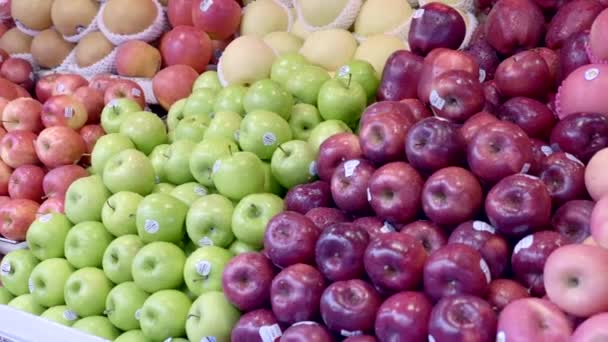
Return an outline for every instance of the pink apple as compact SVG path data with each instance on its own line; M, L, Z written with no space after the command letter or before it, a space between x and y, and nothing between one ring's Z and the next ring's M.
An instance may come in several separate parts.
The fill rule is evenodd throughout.
M608 181L605 176L605 171L608 164L608 148L603 148L594 155L589 161L585 170L585 183L587 190L593 199L597 201L599 200L608 194Z
M20 198L27 199L37 202L40 202L43 195L44 194L42 185L45 172L41 167L33 165L22 165L14 170L9 180L8 192L10 197L14 199Z
M194 68L199 73L204 72L211 58L212 52L211 40L205 31L191 26L178 26L165 34L161 40L160 49L165 65L174 65L179 64L188 65Z
M608 336L608 313L601 313L596 315L592 316L587 319L577 327L570 339L570 342L583 342L600 341L604 339Z
M0 158L10 167L15 168L27 164L35 164L39 163L39 160L35 150L34 142L37 137L35 133L27 131L13 131L4 135L0 141Z
M88 172L83 167L76 165L64 165L50 170L44 177L42 183L42 187L47 198L59 197L63 197L65 194L68 188L75 180L88 176Z
M77 89L73 96L78 100L85 106L87 114L87 124L98 124L100 121L101 113L104 107L104 103L103 92L95 89L89 86L84 86Z
M84 104L73 96L69 95L58 95L50 98L45 102L42 109L41 118L42 122L45 127L60 126L67 126L75 130L81 128L87 122L87 110Z
M123 79L118 79L111 83L108 87L104 93L104 102L107 106L107 104L114 99L121 98L128 98L133 100L139 104L141 108L144 108L146 104L146 100L144 92L140 85L135 82L131 80Z
M35 91L36 98L41 102L44 103L47 99L51 97L54 89L55 89L55 84L56 80L60 77L60 74L55 73L49 74L44 76L40 78L36 84Z
M32 200L24 199L12 199L7 203L1 206L0 207L0 234L9 240L20 241L25 240L26 234L29 227L36 218L36 214L40 205Z
M502 311L499 317L496 340L499 341L512 341L516 342L533 341L539 341L567 342L572 332L572 325L564 313L554 304L548 300L536 298L523 298L514 301L507 305Z
M192 21L195 27L203 30L209 34L212 39L225 39L233 35L237 30L240 22L241 14L241 8L235 0L216 0L212 1L202 0L193 0L191 9L192 17Z
M38 134L43 128L41 120L42 104L36 100L31 98L18 98L8 103L2 112L2 122L7 131L16 131L14 130L30 131Z
M168 110L174 102L187 97L190 95L194 82L198 76L198 73L192 67L184 65L174 65L164 69L157 73L153 79L153 90L156 97L163 108Z
M55 213L59 213L64 214L64 208L65 198L63 197L57 196L55 197L47 198L40 206L36 215L41 216L46 214Z
M83 86L87 86L89 83L85 78L79 75L75 74L63 74L56 79L54 83L54 87L52 93L53 96L62 95L71 95L75 93L77 89Z
M0 161L0 196L4 196L8 195L8 186L10 177L12 172L12 168L9 167L6 163L1 160Z
M90 81L89 86L90 87L103 93L105 93L107 89L115 80L119 79L119 77L115 75L111 74L98 74L94 76L93 76Z
M192 26L192 0L170 0L168 4L167 11L168 18L170 23L172 27L176 27L181 25L185 25Z
M33 87L35 79L32 66L27 60L21 58L17 58L11 57L3 62L0 68L0 75L10 81L27 89L31 89Z
M69 127L61 126L53 126L42 131L36 140L36 152L43 164L50 168L73 164L79 161L82 156L85 152L85 143L82 137L75 131Z
M596 203L592 211L590 221L591 234L595 243L605 248L608 248L608 196L604 196L598 201Z
M102 125L94 124L90 124L92 125L87 125L81 128L79 132L85 143L86 147L86 153L91 153L98 139L106 134L101 126Z

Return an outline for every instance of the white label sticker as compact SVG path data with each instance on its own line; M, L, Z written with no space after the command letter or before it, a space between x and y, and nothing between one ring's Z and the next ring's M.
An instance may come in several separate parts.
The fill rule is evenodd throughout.
M234 140L238 142L239 140L240 135L240 131L238 130L237 129L234 133Z
M220 160L216 160L213 165L212 169L212 173L216 173L219 169L221 166L221 162Z
M479 82L482 83L485 81L486 77L486 71L483 69L479 69Z
M7 262L5 262L0 265L0 275L4 276L8 275L11 271L11 265Z
M347 337L358 336L363 335L363 332L359 330L355 331L341 330L340 334L345 337Z
M522 167L521 171L520 172L520 173L525 174L530 170L531 166L531 164L529 163L525 163Z
M56 88L56 92L61 94L62 93L65 91L65 85L61 83L60 83L58 84L57 84Z
M270 146L276 143L277 139L275 135L271 132L266 132L268 133L263 134L262 139L263 144L266 146Z
M28 282L28 286L29 292L30 294L34 292L35 290L34 282L32 278L29 278Z
M213 4L213 0L205 0L201 2L200 7L199 7L201 12L206 12Z
M44 223L46 223L50 221L52 217L52 214L46 214L44 215L43 215L38 218L39 222Z
M204 196L208 194L207 189L201 186L196 186L194 189L195 194L199 195L200 196Z
M517 254L520 250L530 248L528 247L532 246L534 239L533 235L529 235L527 236L518 242L514 248L514 254Z
M491 234L495 234L496 232L495 228L489 224L483 221L474 221L472 226L474 230L479 231L485 231L491 233Z
M155 176L154 182L156 183L154 184L160 184L161 182L161 180L159 176Z
M166 339L162 342L171 342L174 340L172 339L174 338L170 337Z
M540 179L536 176L535 176L528 174L522 174L524 173L520 174L521 176L531 179L536 180Z
M446 101L442 98L441 98L436 90L432 90L429 97L429 101L433 107L434 107L440 110L445 106Z
M582 166L584 166L584 163L578 159L578 158L573 155L569 153L565 153L566 158Z
M144 223L144 229L147 233L151 234L155 234L159 232L160 227L158 222L154 220L148 219L146 219Z
M140 90L136 88L132 88L131 91L131 95L135 97L140 97L142 94L141 90Z
M312 161L309 165L308 171L310 176L314 176L313 177L317 175L317 165L316 161Z
M350 160L344 163L344 169L345 177L351 177L359 164L360 164L360 161L358 160Z
M418 9L413 13L412 18L416 19L421 18L424 14L425 10L423 9Z
M72 118L74 114L74 109L71 107L66 107L64 110L64 116L69 119L70 118Z
M394 226L392 225L387 221L385 221L383 225L380 230L380 231L384 233L388 233L395 232L396 230Z
M141 308L139 309L137 309L134 314L135 319L139 321L141 318L142 312Z
M372 198L371 192L370 188L367 188L366 190L367 194L367 198L368 202L371 202Z
M201 247L209 246L213 246L214 244L212 240L208 237L205 236L198 241L198 245Z
M550 146L546 145L545 145L541 147L541 151L545 156L549 156L549 155L553 154L554 151L553 150Z
M313 321L302 321L300 322L295 323L291 326L306 325L315 325L319 324Z
M196 269L198 274L202 276L207 276L210 274L211 270L211 263L208 261L204 260L196 263Z
M344 65L339 69L338 76L341 77L347 76L351 71L350 72L350 67L348 65Z
M429 334L428 337L428 342L434 342L436 341L434 337L433 336Z
M69 321L74 321L78 319L78 317L76 313L70 310L65 310L63 313L63 318Z
M262 342L274 342L278 337L282 336L282 332L281 329L278 324L273 324L275 325L269 325L271 326L266 325L259 328L259 334L262 339Z
M598 68L590 68L585 72L584 77L587 81L589 81L593 80L598 77L600 72Z
M484 258L480 259L480 267L485 277L488 284L491 282L491 273L488 265L484 259L482 259Z
M200 342L217 342L217 341L216 337L212 336L204 336L206 337L202 337Z
M499 331L496 336L496 342L506 342L506 333L503 331Z

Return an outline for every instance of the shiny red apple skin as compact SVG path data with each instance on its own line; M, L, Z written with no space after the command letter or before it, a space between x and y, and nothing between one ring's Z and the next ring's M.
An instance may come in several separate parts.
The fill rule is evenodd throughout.
M30 131L34 133L39 133L43 128L41 120L42 104L37 100L30 98L18 98L8 103L4 108L2 112L2 120L4 128L8 131L21 130L26 131Z
M208 33L211 38L221 40L229 37L236 33L240 22L242 9L236 1L232 0L215 0L212 2L207 2L204 0L192 0L192 22L195 27L203 30Z
M405 144L405 150L407 158L410 164L422 173L429 174L442 168L450 166L461 165L465 158L465 142L458 125L450 122L433 117L421 120L411 127L408 133Z
M608 335L608 313L602 313L595 315L588 318L578 326L572 335L570 341L573 342L600 341Z
M510 303L518 299L531 297L529 291L519 283L510 279L495 279L490 284L485 298L496 312L499 313Z
M36 84L35 89L35 94L37 99L42 103L52 96L53 89L55 88L55 81L59 78L60 74L50 74L44 76L40 78Z
M296 212L286 211L276 215L268 222L264 236L264 250L275 266L284 268L297 263L314 264L315 258L315 248L320 232L316 225L308 218L304 215Z
M269 327L278 324L275 316L269 309L258 309L243 314L232 330L231 335L231 341L243 341L262 342L261 331L261 327Z
M89 84L90 87L105 94L105 92L110 85L115 81L119 79L119 77L115 75L111 74L104 73L102 74L98 74L92 77Z
M418 240L429 255L447 244L448 238L442 229L431 221L420 220L409 223L401 228L400 233L411 236Z
M422 69L423 62L424 58L406 50L399 50L392 53L387 60L383 72L380 84L378 88L376 97L378 101L398 101L417 97L417 89Z
M338 209L329 207L319 207L309 210L305 215L322 231L328 227L335 223L346 222L350 222L350 217L342 211Z
M369 216L363 217L358 218L352 222L354 224L365 230L368 234L371 239L378 235L383 234L390 232L396 231L395 227L389 223L376 216Z
M87 122L87 111L84 104L71 95L55 95L48 99L43 105L41 113L41 120L44 127L61 126L66 126L76 130L80 129Z
M485 39L483 39L470 44L464 51L476 60L480 68L480 75L479 79L481 83L482 82L493 79L496 69L500 63L500 60L496 51Z
M35 77L33 69L31 64L27 60L20 58L10 57L4 61L0 67L0 76L1 76L10 81L27 89L31 89L34 85L35 81Z
M554 153L553 149L549 146L547 142L537 139L533 138L529 140L531 140L532 144L532 159L531 166L528 172L528 174L536 176L540 174L543 163L546 157Z
M419 120L419 117L427 114L422 113L423 109L419 107L425 108L422 103L422 107L417 99L406 99L399 101L393 101L389 100L377 102L367 107L362 114L360 122L360 126L369 120L375 119L380 117L389 116L398 116L402 121L406 121L412 124Z
M584 65L590 64L590 61L586 51L586 47L589 42L589 31L584 31L573 35L562 43L562 47L559 51L560 59L560 79L563 80L573 71Z
M443 298L435 305L432 311L429 324L429 340L431 337L436 341L494 341L496 336L497 316L488 302L481 298L470 295L458 295L444 298Z
M362 152L364 157L372 162L376 165L381 165L395 161L405 160L405 153L403 147L406 139L407 133L412 124L412 121L395 114L385 114L383 115L378 115L372 118L367 118L361 125L359 132L359 139Z
M426 107L424 103L417 99L404 99L399 102L405 105L414 118L414 123L426 118L433 116L432 112Z
M169 110L173 103L190 95L194 82L198 76L198 73L192 67L183 65L175 65L163 69L157 73L153 79L153 92L159 103L165 110Z
M423 275L424 291L435 302L444 297L462 294L467 294L479 296L483 296L487 291L487 287L491 280L491 276L487 265L478 251L466 245L457 243L453 243L444 246L430 255L424 267Z
M321 234L316 243L315 250L315 257L317 269L322 273L325 278L332 282L359 278L364 276L365 272L363 264L363 260L365 252L370 240L370 236L364 228L353 223L336 223L326 228Z
M540 179L546 184L552 198L554 205L558 206L568 201L585 198L586 193L585 184L585 166L582 162L572 155L564 152L557 152L545 157L541 165L541 171L539 175Z
M594 20L603 9L603 7L599 1L595 0L575 0L568 2L561 6L552 18L548 25L545 41L547 47L553 49L557 49L561 48L566 40L579 33L589 29Z
M231 259L226 266L222 275L222 285L223 291L227 299L240 310L244 311L248 311L264 307L269 303L271 286L274 275L273 267L269 259L262 254L257 252L247 252L238 255Z
M367 190L371 177L375 170L374 166L368 161L364 159L350 159L338 165L331 180L331 187L332 197L337 207L347 212L356 213L360 216L370 212L371 208L367 198Z
M551 222L552 228L563 236L567 243L581 243L591 235L591 216L595 203L589 200L573 200L564 203L554 212Z
M0 207L0 234L7 239L15 241L25 241L27 231L32 222L36 219L36 214L40 205L36 202L28 199L11 199L10 201Z
M379 308L382 302L381 298L377 291L368 283L359 279L353 279L351 280L335 282L327 287L323 293L320 304L320 309L322 318L326 325L330 330L337 331L344 336L346 334L360 331L364 332L373 330L374 324L374 319Z
M65 165L49 170L44 177L42 184L44 193L48 198L59 197L64 197L67 190L72 183L78 179L88 176L88 172L82 167L78 165Z
M73 164L79 161L84 153L86 148L84 140L77 132L70 128L65 126L53 126L42 131L38 137L35 144L36 152L39 157L41 162L46 166L50 168Z
M34 165L22 165L14 170L9 180L8 192L10 197L13 199L28 199L39 203L44 193L42 183L45 176L45 172L41 167Z
M330 184L325 181L318 180L313 182L295 186L288 191L285 197L285 202L286 210L294 211L303 214L305 214L313 208L332 206L332 202Z
M171 0L168 2L167 11L168 19L172 27L184 25L192 26L192 0Z
M497 117L502 120L513 122L523 129L530 138L537 138L547 140L556 121L556 118L552 111L542 102L530 98L522 97L514 97L503 103L497 110Z
M270 298L272 309L278 321L284 324L291 324L302 321L311 320L318 316L319 310L319 305L325 286L325 282L321 273L312 266L304 264L296 264L283 269L272 281L270 292Z
M83 86L87 86L89 82L85 78L80 75L76 74L62 74L56 79L54 83L54 87L52 92L52 96L63 95L72 95L79 88Z
M146 102L145 94L143 90L139 84L131 80L125 79L117 79L108 86L104 93L104 102L106 105L114 99L125 98L131 99L139 104L141 108L145 108Z
M82 127L79 131L79 133L84 141L86 147L85 151L90 154L92 152L97 140L106 134L101 125L95 124L90 125L86 125Z
M320 145L317 157L317 173L320 179L329 183L337 167L343 162L347 160L360 158L363 156L358 136L354 134L345 132L336 134L328 138Z
M504 102L504 98L497 86L496 82L495 80L485 81L482 85L484 90L484 95L486 99L485 104L483 111L488 112L494 114L499 106Z
M461 70L455 70L453 71L448 71L435 78L433 84L433 89L439 97L443 100L438 103L431 103L432 108L436 116L455 122L462 123L470 117L483 109L485 104L485 97L483 88L478 79L469 73Z
M65 198L56 196L56 197L47 198L40 206L37 213L38 217L46 214L57 213L64 214L64 208Z
M462 43L465 37L466 29L464 20L461 14L453 8L445 4L438 2L433 2L420 7L424 12L419 16L413 16L411 22L408 37L408 41L411 51L419 55L425 56L432 50L436 48L442 48L457 49Z
M564 313L554 304L548 300L537 298L522 298L509 303L502 311L499 317L497 337L509 341L557 341L564 342L568 341L572 331L572 325Z
M428 334L428 327L433 305L429 299L421 292L404 291L396 294L385 300L380 307L376 316L375 325L375 331L376 335L380 341L402 341L407 337L407 341L416 342L426 342Z
M470 168L470 170L482 180L489 183L494 183L511 174L519 172L531 163L532 157L531 143L529 138L523 130L513 123L502 121L498 121L488 123L474 135L468 146L467 157Z
M553 129L550 138L551 146L556 146L562 151L572 154L584 163L587 163L594 154L608 145L608 116L602 114L592 113L575 113L568 116L558 122Z
M4 161L0 160L0 196L4 196L8 195L8 186L10 177L12 173L13 169L7 165Z
M173 65L180 64L192 66L198 73L204 72L211 58L212 53L211 40L205 31L191 26L178 26L163 35L160 45L160 49L165 65Z
M545 47L538 47L532 50L538 53L548 66L551 77L551 90L552 92L557 90L558 83L559 79L560 67L559 52ZM548 95L551 96L551 93Z
M495 75L496 84L502 95L508 98L521 96L526 97L542 99L546 97L552 86L552 78L550 70L547 64L540 54L533 50L529 50L520 52L502 61L497 68ZM500 0L503 1L529 1L527 0Z
M470 143L473 137L480 129L489 123L494 122L498 120L495 115L484 111L475 114L468 118L460 128L460 131L467 145Z
M76 90L73 96L82 103L83 103L86 109L87 113L87 124L99 124L101 116L101 113L104 107L104 93L89 86L81 87Z
M13 131L5 134L0 141L0 157L7 165L13 168L28 164L38 164L39 160L34 147L37 136L33 132L25 131Z
M487 41L500 53L508 56L520 50L534 48L540 41L544 33L545 20L541 10L533 0L499 0L492 8L487 18L485 28L485 33Z
M334 339L326 327L320 324L310 321L305 322L299 322L291 326L284 331L281 338L281 342L333 342Z

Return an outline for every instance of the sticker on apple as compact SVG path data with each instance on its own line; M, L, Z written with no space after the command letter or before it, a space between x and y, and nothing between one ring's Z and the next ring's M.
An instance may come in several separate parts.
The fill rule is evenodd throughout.
M76 313L70 310L65 310L63 313L63 318L69 321L74 321L78 319L78 317Z
M514 254L517 254L520 250L530 248L528 247L532 246L534 239L533 235L528 235L528 236L519 241L514 248Z
M584 166L584 163L578 159L578 158L573 155L569 153L565 153L566 158L572 161L573 161L578 164Z
M161 180L159 176L155 176L155 184L160 184L161 182Z
M63 93L65 90L65 85L61 83L59 83L56 87L56 92L61 93Z
M234 133L234 137L235 141L237 141L238 143L240 135L240 131L238 130L237 129Z
M587 81L589 81L593 80L598 77L600 72L598 68L590 68L585 72L584 77Z
M137 309L134 314L135 319L139 321L140 320L142 315L142 311L141 308L139 309Z
M531 164L529 163L525 163L522 167L521 171L520 172L520 173L524 174L528 174L527 173L530 169L531 168Z
M216 160L213 165L212 169L212 173L216 173L219 169L221 166L221 162L220 160Z
M34 282L32 278L29 278L28 283L28 289L30 294L34 292L35 291L35 287Z
M215 336L204 336L206 337L202 337L200 342L217 342L217 340Z
M482 83L485 81L486 77L486 73L485 69L481 69L480 67L479 72L479 82Z
M52 214L45 214L41 216L40 216L38 220L42 223L46 223L50 221L52 217Z
M275 325L269 325L271 326L266 325L259 328L259 334L262 339L262 342L273 342L282 335L282 333L281 329L278 324L273 324Z
M35 74L32 72L30 72L29 75L29 79L33 81L35 80Z
M302 321L300 322L294 323L293 326L304 325L315 325L319 324L313 321Z
M383 225L380 230L380 231L384 233L388 233L395 232L396 230L394 226L392 225L387 221L385 221Z
M270 146L276 143L277 139L275 135L271 132L265 132L262 137L262 141L265 146Z
M211 263L208 261L204 260L196 263L196 269L198 274L205 277L209 275L211 271Z
M136 88L132 88L131 90L131 94L135 97L140 97L142 95L141 90L140 90Z
M421 18L424 14L425 10L423 9L418 9L413 13L412 18L417 19Z
M344 65L339 69L338 76L340 77L344 77L350 74L350 67L348 65Z
M535 176L528 174L523 173L520 175L530 179L536 180L540 179L536 176Z
M309 166L308 171L311 176L313 176L313 177L317 175L317 165L316 161L312 161Z
M506 333L503 331L499 331L496 336L496 342L506 342Z
M344 163L344 169L345 177L351 177L354 173L357 167L360 163L360 161L358 160L350 160Z
M436 341L434 337L433 336L429 334L428 337L428 342L434 342Z
M433 107L434 107L440 110L445 106L446 101L440 96L436 90L432 90L429 97L429 101Z
M66 107L64 110L64 114L65 118L72 118L74 114L74 109L71 107Z
M550 156L554 152L552 148L550 146L546 145L545 145L541 147L541 152L546 156Z
M367 194L367 198L368 202L371 202L372 198L371 191L369 187L366 190Z
M157 221L149 219L146 219L144 223L144 229L147 233L152 234L157 234L160 229L159 223Z
M11 271L11 265L7 262L0 264L0 275L5 276L7 276Z
M118 110L118 99L115 99L111 100L108 104L108 106L113 108L113 110Z
M213 4L213 0L206 0L201 3L199 8L201 12L206 12Z
M474 221L472 226L474 230L479 231L485 231L491 233L491 234L495 234L496 232L495 228L489 224L483 221Z
M491 273L488 265L486 261L482 258L481 260L480 258L480 267L485 277L488 284L491 282Z
M196 186L194 189L195 194L199 195L200 196L204 196L208 194L207 189L201 186Z
M343 330L345 329L341 330L340 334L345 337L350 337L363 335L363 332L359 330L355 331L353 331Z
M198 242L199 246L202 247L208 246L212 246L214 245L213 241L210 238L205 236L206 237L201 238Z

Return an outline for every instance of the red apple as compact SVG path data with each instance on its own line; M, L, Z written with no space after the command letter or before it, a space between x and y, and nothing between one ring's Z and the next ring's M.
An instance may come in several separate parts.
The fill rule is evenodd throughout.
M539 47L532 50L538 53L543 59L548 66L551 77L551 90L555 91L558 85L560 69L560 61L559 52L545 47Z
M328 182L319 180L310 183L300 184L290 189L285 196L285 204L286 210L298 212L302 214L305 214L313 208L328 207L332 205L331 190L330 186Z
M25 131L12 131L3 136L0 142L0 157L7 165L13 168L16 168L22 165L31 164L37 164L39 160L35 150L34 143L37 136L33 132Z
M572 325L564 313L554 304L548 300L536 298L523 298L511 302L503 309L499 317L496 340L501 341L557 341L564 342L568 341L572 331Z
M495 279L490 284L486 295L486 299L492 306L495 311L499 313L510 303L518 299L530 297L530 293L527 289L517 282L509 279Z
M361 217L356 219L352 223L361 228L365 230L368 234L370 238L374 238L378 235L396 231L396 228L388 222L383 220L376 216L368 216L366 217Z
M436 115L454 122L462 123L474 114L482 110L485 104L485 97L483 88L477 78L467 72L459 70L455 70L446 72L434 79L433 86L430 97L430 102L433 110Z
M301 342L305 341L316 342L333 342L334 340L332 336L325 326L311 321L302 321L294 324L284 331L282 336L280 340L283 342Z
M0 161L0 196L4 196L8 195L8 191L9 181L11 174L13 170L6 163L1 160Z
M560 79L563 80L573 71L582 66L589 64L590 62L586 49L589 42L589 31L585 31L573 35L569 38L565 40L559 52L560 56Z
M502 120L513 122L523 129L529 137L547 140L556 121L555 115L544 103L530 98L522 97L514 97L503 103L497 110L497 117Z
M50 168L73 164L79 161L82 156L85 152L85 143L82 137L75 131L69 127L61 126L53 126L42 131L36 140L35 148L41 162L46 166Z
M17 86L12 82L4 78L0 77L0 98L3 98L9 101L10 101L18 97L19 93L17 91Z
M176 27L182 25L186 25L193 26L192 17L192 0L169 0L167 8L167 13L169 21L172 27Z
M310 210L305 214L309 219L311 219L320 230L323 231L328 227L335 223L346 222L350 222L349 218L344 212L340 210L335 208L322 207L318 207Z
M45 176L45 172L41 167L33 165L22 165L14 170L9 179L8 191L9 195L12 199L19 199L17 198L28 199L39 203L44 193L42 183Z
M539 53L533 50L528 50L516 54L502 61L496 70L495 77L496 84L502 95L509 98L519 96L544 99L552 87L552 76L548 65ZM500 0L503 1L530 1L528 0Z
M608 334L608 313L601 313L590 317L578 326L572 335L570 339L571 342L578 342L599 341L605 338Z
M268 304L270 296L270 289L274 273L272 265L268 259L263 254L256 252L247 252L238 255L231 259L225 268L222 274L222 287L227 299L240 310L248 311L263 307Z
M405 291L394 295L385 300L380 307L376 316L375 325L375 331L376 335L380 341L401 341L405 339L412 342L426 342L428 337L428 328L432 307L431 301L422 293Z
M49 74L40 78L36 84L35 91L36 97L40 102L44 103L47 99L51 97L54 89L55 89L55 81L59 78L60 74L52 73L54 74Z
M92 153L94 147L98 139L104 135L106 135L101 125L95 124L87 125L81 128L79 132L81 136L85 143L86 148L85 150L88 154Z
M109 74L98 74L94 76L93 76L90 81L89 86L90 87L101 92L101 93L105 93L107 89L115 80L119 79L119 77L115 75Z
M175 65L166 68L157 73L153 79L153 90L156 98L164 109L168 110L174 102L189 96L192 90L192 86L199 74L192 67L183 65Z
M73 96L69 95L56 95L48 99L43 105L41 115L42 124L46 127L59 126L66 126L74 130L80 129L86 122L88 117L87 110L84 104Z
M365 158L377 165L381 165L393 161L405 160L404 145L407 133L413 122L410 118L394 114L385 114L368 118L362 123L359 132L359 138L361 149Z
M26 234L29 227L36 218L36 214L40 204L28 199L12 199L7 203L1 206L0 207L0 234L10 240L17 241L21 241L25 240Z
M272 331L271 329L277 328L279 333L281 330L275 316L269 309L258 309L246 313L242 316L233 328L231 332L231 341L258 341L263 342L266 338L269 341L276 341L272 338L273 334L266 335L267 332Z
M75 74L62 74L56 79L54 83L54 87L52 93L53 96L62 95L70 95L74 94L77 89L83 86L88 86L88 81L83 77L79 75Z
M483 111L475 114L465 121L465 123L460 127L460 131L465 140L466 144L470 144L472 140L474 135L483 127L489 123L497 121L497 117L490 113Z
M586 163L600 150L608 146L608 116L596 113L574 113L562 119L556 124L551 133L550 141L554 150L560 150L572 154L584 163Z
M568 243L581 243L591 235L591 217L594 206L594 202L587 200L573 200L567 202L560 206L558 210L554 213L551 221L551 225L553 229L561 234Z
M464 19L460 13L452 7L440 2L431 2L421 7L412 17L408 37L409 46L412 52L423 56L427 54L432 50L436 48L442 48L457 49L462 43L465 37L466 28Z
M27 89L31 89L35 82L35 77L32 66L27 60L19 58L15 58L11 57L4 61L0 67L0 75L10 81L23 87Z
M55 197L47 198L40 206L37 213L38 217L46 214L57 213L64 214L64 209L65 197Z
M429 255L437 250L447 244L448 238L441 228L429 221L419 220L406 225L401 228L400 233L411 236L418 240Z
M144 108L146 104L146 99L143 90L140 85L135 82L131 80L123 79L119 79L111 83L108 87L104 93L104 102L107 106L107 104L114 99L121 98L128 98L133 100L139 104L141 108Z
M383 72L381 81L377 93L377 99L380 101L399 101L403 99L417 98L417 89L422 69L423 62L423 58L412 53L406 50L399 50L392 53L387 60Z
M497 316L488 302L481 298L470 295L457 295L441 299L433 308L429 322L429 340L434 341L492 341L496 338Z
M241 13L241 8L237 2L233 0L193 0L191 10L193 23L196 28L201 29L209 34L212 39L217 39L221 40L229 37L236 33L240 23Z
M322 232L317 241L314 253L317 267L324 277L330 281L338 281L358 278L363 276L365 272L363 263L364 255L370 239L370 236L364 228L354 223L337 223L328 227Z
M482 82L493 79L496 69L500 63L500 60L495 49L485 40L480 40L469 45L464 51L476 60L479 65L480 69L480 74L479 81Z
M77 89L73 96L73 97L79 101L85 106L87 114L87 124L98 124L100 121L101 113L104 107L104 94L100 91L93 88L89 86L84 86Z
M4 128L8 131L13 131L17 130L26 131L30 131L34 133L39 133L43 128L41 120L41 114L43 107L41 103L34 99L28 98L18 98L8 103L2 112L2 120Z
M361 117L360 125L364 124L369 120L380 117L391 116L395 116L399 117L401 121L406 121L412 124L427 114L421 113L423 110L418 107L422 107L429 111L420 102L414 99L407 99L400 101L380 101L373 104L366 108ZM433 115L429 112L428 116ZM413 103L410 101L416 101Z
M603 9L602 4L596 0L575 0L568 2L561 6L552 18L547 28L547 33L545 37L545 41L548 48L555 49L561 48L565 41L577 34L591 28L592 23L597 16Z
M403 104L407 107L407 111L410 112L414 119L414 123L426 118L433 116L433 114L426 105L416 98L409 98L398 101Z
M198 73L204 72L212 55L211 41L206 32L191 26L177 26L165 34L161 40L160 49L165 65L169 66L179 64L188 65L195 69Z
M48 172L44 177L42 183L42 187L47 198L60 197L64 197L69 187L75 180L88 176L88 172L83 167L76 165L65 165L49 170Z
M367 191L371 177L375 170L374 166L369 161L362 159L350 159L338 165L331 180L331 188L332 196L336 205L341 209L347 212L356 213L360 216L371 211L371 208L368 199Z
M495 113L496 110L502 103L504 101L503 96L498 88L495 80L491 80L483 83L482 85L484 89L484 93L486 100L485 105L483 111L491 113Z
M585 187L585 166L582 162L572 155L564 152L555 152L550 155L545 157L541 165L541 170L539 176L546 185L552 198L554 204L558 206L568 201L584 198L586 194Z
M317 157L317 173L320 179L329 183L338 165L347 160L361 158L362 154L359 137L357 135L350 133L338 133L328 138L320 145Z
M264 249L266 254L275 265L281 268L300 263L310 264L314 264L315 256L315 247L321 233L314 223L305 215L291 211L287 211L275 215L268 223L264 235Z

